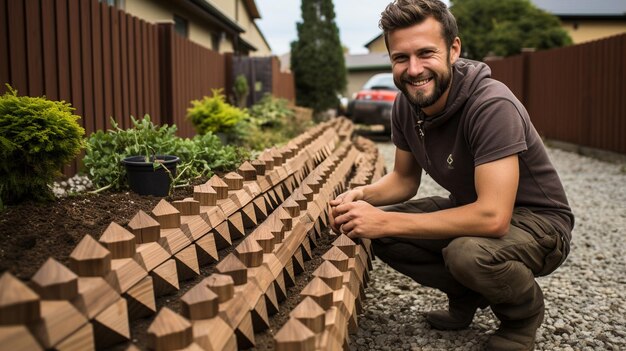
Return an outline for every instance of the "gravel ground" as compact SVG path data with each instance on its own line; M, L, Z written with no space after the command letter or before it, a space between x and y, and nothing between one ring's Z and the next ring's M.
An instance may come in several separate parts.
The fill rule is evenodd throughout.
M544 322L538 333L536 350L626 350L626 271L625 267L626 243L623 237L626 233L626 165L609 163L555 149L549 149L549 154L561 177L576 217L571 253L565 263L548 277L537 278L545 294L546 314ZM379 260L375 260L363 314L359 316L359 330L351 339L351 350L481 350L487 339L497 328L498 321L489 309L479 311L469 329L454 332L438 331L430 328L424 318L424 312L447 307L446 295L436 290L423 287L391 269ZM447 195L430 177L424 176L418 196ZM392 169L394 146L390 143L378 143L380 150L384 156L388 169Z

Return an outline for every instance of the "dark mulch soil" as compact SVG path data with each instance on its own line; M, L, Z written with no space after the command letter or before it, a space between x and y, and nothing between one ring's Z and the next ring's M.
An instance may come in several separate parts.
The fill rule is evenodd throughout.
M28 202L15 206L11 206L0 213L0 274L8 271L26 282L49 257L53 257L63 264L68 265L68 257L80 240L86 235L90 235L97 239L112 221L125 226L140 209L149 213L162 198L137 195L131 192L73 196L44 204ZM321 264L321 256L331 246L332 238L325 238L318 241L318 246L314 251L314 258L306 263L305 271L298 275L296 285L289 289L289 297L281 303L279 312L271 317L269 330L256 335L256 350L273 350L273 336L288 319L289 312L300 302L299 293L309 281L311 273ZM157 308L166 306L179 312L179 298L194 285L213 272L215 263L201 268L201 276L182 283L180 291L175 294L157 298ZM147 330L154 317L131 321L132 342L141 349L145 349L147 344ZM169 201L178 200L192 195L192 187L176 189L172 196L165 198ZM225 257L238 242L234 242L232 246L219 252L221 258ZM120 345L115 349L124 349L126 345Z

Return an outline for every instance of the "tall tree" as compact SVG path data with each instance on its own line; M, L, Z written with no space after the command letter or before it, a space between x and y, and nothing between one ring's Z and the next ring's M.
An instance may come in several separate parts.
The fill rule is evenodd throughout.
M529 0L452 0L451 11L456 17L462 42L463 56L472 59L481 60L487 55L508 56L520 53L523 48L547 49L569 45L573 42L566 31L561 27L559 19L555 16L535 7Z
M337 94L345 90L346 86L346 71L343 50L339 37L339 31L335 22L335 12L332 0L301 0L302 22L297 22L298 39L291 43L291 68L295 78L297 104L301 106L310 107L317 113L338 106Z

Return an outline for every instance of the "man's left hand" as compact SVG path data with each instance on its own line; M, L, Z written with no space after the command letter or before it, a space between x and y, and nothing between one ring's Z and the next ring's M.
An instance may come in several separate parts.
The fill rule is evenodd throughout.
M373 239L382 237L386 235L385 231L388 227L386 221L387 213L375 207L364 201L358 201L354 202L350 202L339 205L334 208L335 226L340 228L341 232L351 238L366 238Z

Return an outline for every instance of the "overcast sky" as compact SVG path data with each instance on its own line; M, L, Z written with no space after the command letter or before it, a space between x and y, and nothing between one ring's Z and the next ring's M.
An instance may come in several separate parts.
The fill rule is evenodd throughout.
M339 28L341 42L350 49L351 54L367 53L365 44L377 36L380 32L378 25L380 14L391 0L334 0L336 22ZM296 22L301 22L300 1L296 0L255 0L261 16L257 23L271 47L274 54L281 55L289 51L291 42L297 39Z

